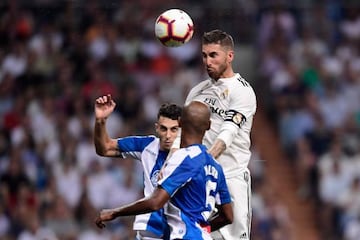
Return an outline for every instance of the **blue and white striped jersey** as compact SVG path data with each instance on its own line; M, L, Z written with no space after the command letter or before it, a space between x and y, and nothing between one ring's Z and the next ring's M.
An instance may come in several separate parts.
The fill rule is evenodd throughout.
M123 138L119 138L117 142L123 158L130 156L135 159L140 160L143 168L144 176L144 196L146 197L150 195L157 186L158 176L161 168L169 152L161 151L160 148L159 138L152 136L130 136ZM142 230L149 231L161 237L167 226L166 222L163 216L163 208L162 210L146 214L136 215L133 227L134 230Z
M226 183L222 167L207 151L206 146L199 144L195 144L188 147L177 150L166 162L162 170L162 177L158 183L171 196L171 200L164 208L166 218L171 230L171 234L170 239L212 239L207 231L201 226L209 226L208 219L215 207L215 203L220 204L231 203L231 198Z

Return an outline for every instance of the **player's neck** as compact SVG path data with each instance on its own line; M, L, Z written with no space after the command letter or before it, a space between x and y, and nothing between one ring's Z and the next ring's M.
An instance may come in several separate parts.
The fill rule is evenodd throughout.
M182 137L181 135L181 140L180 147L183 148L187 147L194 144L201 144L202 142L202 137L195 136L191 135L192 136L184 135Z
M222 75L220 75L219 79L222 78L220 79L227 78L231 78L235 76L235 74L232 68L227 69L226 71L224 71Z

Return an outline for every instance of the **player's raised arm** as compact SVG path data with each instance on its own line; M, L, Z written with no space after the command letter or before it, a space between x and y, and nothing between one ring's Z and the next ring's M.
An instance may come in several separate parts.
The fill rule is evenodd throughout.
M97 155L98 154L101 156L113 157L119 155L119 151L116 139L111 139L108 134L106 128L106 121L115 108L116 104L113 100L110 94L96 98L95 103L94 109L95 115L94 138L94 143Z

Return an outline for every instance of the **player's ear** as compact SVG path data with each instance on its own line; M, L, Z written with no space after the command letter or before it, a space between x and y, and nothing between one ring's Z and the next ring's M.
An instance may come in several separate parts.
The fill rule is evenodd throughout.
M178 122L180 129L182 126L182 124L181 117L178 118Z
M211 125L211 120L208 121L208 125L206 129L207 130L209 130Z
M228 58L230 62L232 62L234 58L234 52L235 51L232 50L228 51Z
M154 124L155 130L157 132L158 132L159 124L157 122Z

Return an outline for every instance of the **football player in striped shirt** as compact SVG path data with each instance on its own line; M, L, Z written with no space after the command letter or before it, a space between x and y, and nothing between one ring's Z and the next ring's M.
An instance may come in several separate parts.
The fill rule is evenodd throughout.
M158 112L157 121L155 124L156 136L151 135L147 136L130 136L122 138L113 139L109 137L106 128L106 120L114 110L116 104L110 94L96 99L95 104L95 113L94 140L96 151L101 156L125 158L129 156L136 160L140 160L143 166L144 178L144 197L150 196L156 187L159 173L168 154L170 148L176 136L179 125L178 121L181 113L181 107L174 104L166 103L161 106ZM167 225L163 216L163 208L157 211L144 214L140 214L135 217L133 228L137 233L137 238L149 240L164 239L168 233Z

